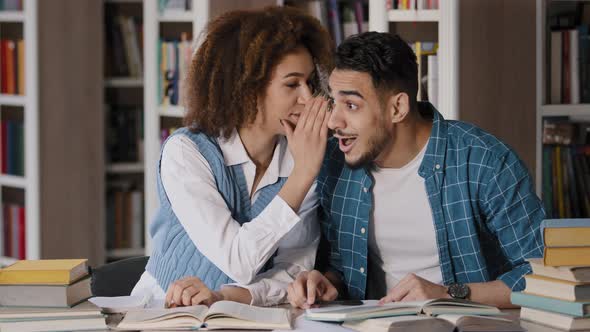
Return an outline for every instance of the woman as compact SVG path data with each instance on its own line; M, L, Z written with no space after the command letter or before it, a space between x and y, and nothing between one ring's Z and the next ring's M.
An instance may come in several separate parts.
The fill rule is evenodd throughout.
M332 49L329 35L317 20L294 9L283 7L274 7L256 11L235 11L223 15L209 23L204 41L193 58L185 84L187 112L183 128L174 133L163 146L158 173L158 183L161 206L150 230L155 247L143 275L134 290L134 294L148 292L162 299L166 290L166 304L172 306L181 305L210 304L222 298L257 305L272 305L285 301L287 286L299 272L313 267L319 236L316 214L317 199L312 187L322 161L327 141L328 101L321 97L312 97L319 84L319 72L330 70Z

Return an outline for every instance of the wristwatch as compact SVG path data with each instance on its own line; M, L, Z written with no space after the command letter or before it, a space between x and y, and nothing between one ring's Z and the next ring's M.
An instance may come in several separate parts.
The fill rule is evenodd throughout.
M469 297L470 293L470 289L468 285L466 284L457 283L453 283L448 286L448 290L447 292L452 298L459 299L466 299Z

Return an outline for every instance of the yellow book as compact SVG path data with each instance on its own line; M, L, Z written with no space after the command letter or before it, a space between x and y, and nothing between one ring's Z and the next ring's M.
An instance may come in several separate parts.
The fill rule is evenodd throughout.
M590 227L567 227L563 228L544 228L544 234L545 246L550 247L573 247L590 246Z
M562 247L552 248L546 247L544 250L544 264L550 266L590 266L590 247Z
M19 261L5 268L0 270L0 284L8 285L29 284L45 284L68 285L84 276L88 275L87 259L65 259L63 260L25 260Z

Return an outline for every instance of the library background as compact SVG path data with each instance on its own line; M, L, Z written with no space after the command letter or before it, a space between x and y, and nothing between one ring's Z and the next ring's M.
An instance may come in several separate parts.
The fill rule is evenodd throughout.
M162 141L180 125L184 111L180 87L197 38L209 19L232 9L261 8L270 5L295 6L318 18L330 31L336 45L349 35L369 30L398 33L410 44L418 56L420 89L418 99L431 101L446 118L472 122L511 144L529 168L549 217L590 217L590 1L510 0L181 0L1 0L0 5L0 189L2 208L0 227L0 266L21 259L86 257L93 266L129 257L149 255L151 243L146 230L158 206L155 169Z

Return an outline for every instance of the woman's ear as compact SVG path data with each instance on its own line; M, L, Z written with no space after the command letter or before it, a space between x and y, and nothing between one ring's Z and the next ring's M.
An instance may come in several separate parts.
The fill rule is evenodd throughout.
M399 92L401 93L394 94L390 96L387 102L387 108L389 119L392 123L397 123L402 122L409 113L410 109L410 102L408 94L404 92Z

